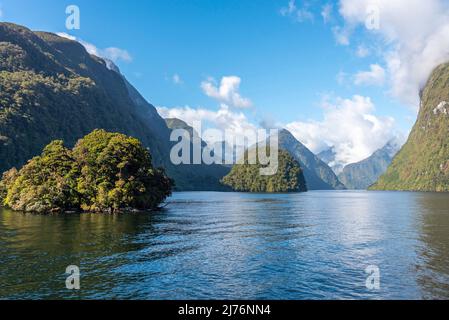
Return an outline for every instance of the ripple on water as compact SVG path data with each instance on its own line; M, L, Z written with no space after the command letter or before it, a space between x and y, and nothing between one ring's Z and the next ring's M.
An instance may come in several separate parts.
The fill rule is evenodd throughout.
M271 195L232 193L174 193L165 211L150 215L77 215L43 216L23 215L0 209L0 284L0 298L62 298L185 299L394 299L449 298L449 203L447 194L349 192L345 191ZM79 265L82 272L82 289L76 297L65 290L65 267L71 264ZM381 273L381 290L367 291L365 268L371 265L379 266Z

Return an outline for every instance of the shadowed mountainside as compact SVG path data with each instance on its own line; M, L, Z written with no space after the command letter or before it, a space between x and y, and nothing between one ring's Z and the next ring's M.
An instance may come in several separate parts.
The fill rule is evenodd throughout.
M170 149L173 144L170 140L170 130L152 105L147 102L110 61L89 54L80 43L45 32L34 32L24 27L9 23L0 23L0 172L5 171L15 166L20 168L27 160L40 153L43 147L53 140L63 140L69 146L73 146L77 140L96 129L104 129L111 132L117 132L138 138L150 150L155 165L165 167L169 176L174 179L178 190L217 190L221 188L219 181L226 173L225 169L215 166L208 167L201 165L187 168L172 165L170 161Z
M359 162L345 166L342 172L338 177L343 182L348 189L361 190L365 190L378 180L381 175L385 173L399 149L399 145L394 141L390 141L387 145L373 153L370 157Z
M299 141L288 131L284 129L279 132L279 147L289 152L299 163L304 173L304 176L307 184L308 190L342 190L346 188L339 180L330 167L321 160Z

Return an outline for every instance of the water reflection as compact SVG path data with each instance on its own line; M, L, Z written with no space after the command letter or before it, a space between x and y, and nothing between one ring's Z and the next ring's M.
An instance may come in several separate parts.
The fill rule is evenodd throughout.
M166 211L157 214L103 215L92 214L47 216L23 215L0 208L0 298L26 298L69 299L73 298L170 299L371 299L449 298L449 195L409 193L367 192L310 192L306 194L273 195L226 193L178 193L173 196ZM65 267L75 264L80 266L82 278L80 292L70 292L65 289ZM367 265L379 265L382 274L381 291L368 291L365 285Z
M418 280L423 292L423 298L428 299L434 298L445 299L449 299L449 211L448 207L449 199L449 195L432 194L422 195L417 197L421 214L421 219L416 222L419 223L420 237L422 244L418 248L418 253L421 258L416 266L416 271L418 275Z
M92 275L87 281L91 280L103 286L111 282L106 271L122 261L119 255L140 250L145 247L145 243L140 242L133 237L142 230L151 230L153 216L145 215L130 215L123 217L116 215L104 215L92 214L47 216L17 213L7 210L1 209L0 228L0 255L2 262L0 273L1 284L0 297L27 297L31 298L42 297L50 299L60 297L60 293L68 294L64 287L65 269L68 265L79 265L83 271ZM96 265L90 261L101 261L101 272L96 272ZM112 253L115 257L114 262L109 258Z

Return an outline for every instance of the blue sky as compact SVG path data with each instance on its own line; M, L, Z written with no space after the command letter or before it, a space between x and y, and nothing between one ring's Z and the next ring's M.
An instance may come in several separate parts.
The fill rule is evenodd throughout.
M122 72L152 104L169 108L189 108L217 111L224 101L207 95L200 86L205 80L218 87L223 76L234 76L240 78L239 95L251 101L251 107L244 109L230 105L231 112L244 114L248 121L254 123L266 120L283 125L296 122L307 124L322 123L326 115L326 105L339 109L345 100L352 100L355 95L369 98L374 107L368 113L378 118L391 117L396 121L390 131L408 132L415 121L417 107L404 102L400 94L393 94L385 54L391 45L403 39L390 39L387 33L367 31L348 14L341 13L345 6L358 6L349 0L339 1L243 0L175 0L125 1L89 1L85 0L65 1L43 0L39 1L11 0L0 0L1 20L25 25L31 29L68 33L101 49L115 47L127 52L131 58L128 62L120 58L116 61ZM71 4L78 5L81 13L81 30L67 30L65 8ZM357 73L369 71L372 65L378 65L386 74L380 83L355 81ZM350 30L350 43L343 43L337 38L338 30ZM325 20L322 13L326 5L330 14ZM303 126L296 136L305 130Z

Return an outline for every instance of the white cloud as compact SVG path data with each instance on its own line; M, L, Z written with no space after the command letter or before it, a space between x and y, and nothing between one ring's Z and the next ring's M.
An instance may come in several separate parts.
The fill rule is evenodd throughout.
M60 32L56 34L59 36L73 41L77 41L77 38L76 37L71 35L64 32Z
M345 165L360 161L370 156L373 152L382 147L397 134L393 131L394 119L389 117L379 117L374 115L375 107L369 97L355 96L350 99L337 98L332 104L327 100L323 101L324 117L322 121L302 121L292 122L284 126L299 140L317 154L331 146L335 147L337 164ZM196 121L201 121L203 133L208 128L219 129L222 133L226 130L232 133L232 138L244 136L247 130L255 131L262 126L251 122L243 112L236 112L223 103L218 110L211 110L204 108L192 108L188 106L172 108L162 107L156 108L163 118L178 118L193 126ZM203 137L206 141L211 142L207 137ZM270 124L268 128L272 128L274 124ZM227 141L229 145L233 141ZM274 127L283 127L277 125Z
M356 52L356 56L360 58L364 58L370 55L370 50L363 45L359 45Z
M213 78L210 78L206 81L202 82L201 87L203 91L206 95L226 104L234 107L241 108L247 108L252 106L251 100L245 98L240 95L239 90L241 82L241 78L234 76L222 77L219 87Z
M324 117L322 121L298 121L287 124L286 127L297 139L303 143L314 152L318 153L334 145L336 153L336 163L343 165L358 162L368 157L378 149L383 147L389 140L396 135L393 131L394 119L389 117L379 117L374 115L375 107L370 98L356 95L349 99L345 99L337 98L335 102L331 103L328 101L323 102L324 113Z
M386 74L385 70L380 65L374 64L370 66L370 70L368 71L358 72L355 76L354 83L357 85L383 85L385 80Z
M348 76L348 74L342 71L341 71L337 74L336 79L338 84L340 85L344 85L346 83L346 79Z
M321 15L323 19L324 23L328 23L331 20L332 16L333 7L331 3L324 5L322 8Z
M174 74L172 78L173 83L177 85L182 84L183 82L183 81L179 74Z
M280 11L281 15L286 16L292 15L297 9L295 0L290 0L287 6L288 7L282 7Z
M347 28L346 27L334 26L332 29L335 39L338 44L346 46L350 44L349 35L350 37L350 30Z
M203 134L208 128L220 130L224 138L225 131L229 134L226 138L234 139L232 140L226 141L229 145L233 145L235 141L239 141L235 138L244 136L248 129L252 132L257 131L257 126L253 125L242 112L233 112L227 105L222 104L219 109L220 110L215 111L203 108L179 107L175 108L159 107L157 109L158 113L164 118L176 118L184 121L190 126L194 127L195 123L199 121L201 122ZM220 142L214 137L212 138L204 135L202 137L206 142L211 143Z
M282 16L287 16L292 17L295 21L299 22L312 21L314 20L314 15L309 9L307 3L303 6L301 7L297 7L296 2L295 0L290 0L287 6L280 9L280 12Z
M449 2L445 0L356 0L340 0L339 12L346 22L346 28L358 26L365 26L368 6L378 6L380 14L380 29L372 33L380 37L383 48L385 64L387 68L389 81L391 85L391 93L405 102L417 107L419 103L419 91L425 84L431 72L436 66L449 60Z
M132 58L128 51L118 48L114 47L110 47L105 49L101 50L100 54L104 55L105 58L109 58L111 60L115 62L122 60L126 62L131 62Z
M302 8L297 11L296 16L297 21L302 22L308 21L312 21L314 20L314 16L313 13L306 8Z
M101 49L90 43L77 38L77 37L61 32L56 34L60 36L66 38L70 40L76 41L83 45L88 53L99 57L108 59L116 63L119 61L129 62L133 61L131 55L126 50L114 47L110 47L103 49Z

